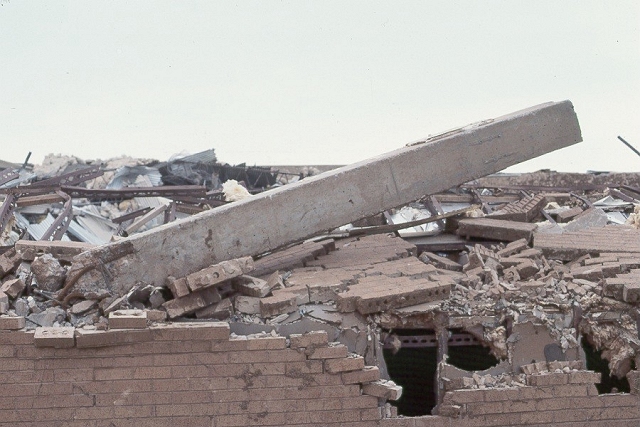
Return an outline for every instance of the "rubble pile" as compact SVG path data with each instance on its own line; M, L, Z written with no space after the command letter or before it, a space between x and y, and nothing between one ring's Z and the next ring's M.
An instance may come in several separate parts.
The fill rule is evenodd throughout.
M141 282L120 296L106 290L74 288L68 277L69 263L89 245L66 240L49 242L23 240L0 255L1 296L0 309L4 315L25 316L27 329L42 326L65 326L107 328L110 313L128 309L152 310L155 319L197 318L256 324L287 324L305 317L339 326L347 314L354 313L361 327L372 320L376 325L391 329L415 322L419 325L443 312L449 316L490 317L497 319L492 327L485 326L478 337L499 359L508 356L504 323L530 320L546 326L563 350L577 347L582 334L598 349L603 349L614 373L621 377L628 373L640 347L637 330L640 264L639 231L625 223L639 205L611 197L609 191L575 194L551 192L522 193L500 190L500 196L484 188L480 200L485 210L446 218L446 224L426 223L435 225L436 235L414 238L405 228L405 240L384 232L388 225L347 227L280 251L217 263L182 277L167 277L164 287ZM430 239L437 240L445 234L462 240L464 250L429 251ZM446 200L471 194L464 184L434 197L449 211L459 206ZM428 218L433 215L425 205L414 204Z
M89 341L96 331L146 328L149 323L224 321L237 336L290 336L292 349L300 331L327 331L336 342L317 351L340 355L324 363L328 373L357 371L365 393L386 400L400 399L402 388L389 381L382 350L416 346L437 346L438 413L450 416L470 415L474 409L458 403L450 392L574 384L587 396L599 374L585 370L582 343L584 339L607 359L612 374L637 386L637 367L640 360L640 246L638 177L631 174L603 185L604 178L544 173L506 177L489 175L529 156L513 148L514 157L497 156L493 145L477 155L491 158L463 169L439 164L437 156L447 156L440 143L461 144L478 132L477 146L529 141L519 134L529 132L549 146L529 143L542 153L577 142L581 139L571 104L564 102L474 125L405 147L392 155L310 178L263 168L218 164L213 150L160 162L126 158L89 162L66 156L49 156L42 166L1 171L0 329L37 329L61 326L68 336L49 337L62 342L80 336ZM454 345L480 345L488 348L499 364L484 371L466 371L447 363L447 349ZM421 160L429 160L447 176L421 186L407 181L415 171L425 169ZM423 336L402 337L398 330L428 331ZM529 125L513 126L512 120L526 120ZM307 356L314 357L315 346L308 345ZM115 344L124 338L106 333Z

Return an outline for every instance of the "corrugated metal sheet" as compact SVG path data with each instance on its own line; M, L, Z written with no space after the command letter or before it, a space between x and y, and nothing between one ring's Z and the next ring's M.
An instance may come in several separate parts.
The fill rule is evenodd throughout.
M55 219L49 212L44 220L39 223L35 224L30 223L25 217L18 212L14 212L14 216L18 224L21 228L25 228L33 240L41 240L46 231L53 225ZM66 241L71 240L65 235L61 240Z
M135 186L159 186L163 185L162 180L162 176L157 168L144 166L124 166L117 169L114 176L105 188L110 189L118 189L131 186L135 183ZM137 184L139 177L143 177L147 179L147 185L141 185Z

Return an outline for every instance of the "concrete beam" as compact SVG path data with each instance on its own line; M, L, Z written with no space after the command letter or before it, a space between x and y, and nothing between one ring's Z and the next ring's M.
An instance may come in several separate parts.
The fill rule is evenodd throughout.
M76 257L65 288L67 293L73 285L79 290L104 287L121 294L138 281L162 285L167 276L181 277L221 261L262 253L348 223L447 189L470 180L500 171L509 166L582 141L580 129L571 101L547 103L497 118L473 124L422 140L385 154L334 170L178 221L170 223L120 241L95 248Z

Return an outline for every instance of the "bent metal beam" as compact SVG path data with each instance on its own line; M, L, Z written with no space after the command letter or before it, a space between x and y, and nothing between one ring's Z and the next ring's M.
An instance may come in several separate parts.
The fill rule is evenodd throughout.
M581 132L571 101L546 103L497 118L476 123L416 142L394 151L312 177L171 223L117 242L98 247L77 256L69 273L64 294L72 287L80 291L107 288L120 295L138 282L162 285L168 275L180 277L224 260L263 253L316 234L447 189L470 180L500 171L510 166L581 141Z

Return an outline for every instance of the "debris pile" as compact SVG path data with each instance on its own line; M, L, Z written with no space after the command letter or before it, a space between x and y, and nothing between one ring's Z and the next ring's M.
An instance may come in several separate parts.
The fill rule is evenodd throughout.
M151 322L214 319L227 322L238 335L289 333L294 347L294 325L333 331L339 343L321 350L346 353L325 363L328 373L357 371L366 377L365 364L377 367L365 386L366 394L392 400L400 399L402 388L390 382L381 350L417 346L438 346L438 390L510 388L555 384L593 384L598 374L584 370L581 342L586 339L608 362L612 375L633 379L640 359L640 283L639 189L629 184L640 180L628 173L621 182L571 175L538 173L516 177L489 176L476 180L522 159L503 156L486 162L476 170L452 172L447 165L440 168L445 176L424 187L405 182L434 153L443 156L440 143L458 144L479 132L477 144L507 144L509 133L527 132L526 126L502 128L501 120L476 125L406 147L388 159L378 159L284 186L303 177L262 168L220 165L212 150L163 162L124 158L101 162L85 162L73 157L49 156L44 164L30 170L4 170L0 176L2 243L0 258L0 328L13 329L61 326L83 331L144 328ZM468 372L448 364L447 347L457 345L483 345L500 363L487 371ZM531 132L551 146L536 149L549 150L580 141L577 124L558 123L546 109L566 111L564 103L544 106L539 114L551 116L546 135ZM459 416L468 409L438 391L438 413ZM429 330L429 335L408 337L396 335L397 330ZM503 120L521 120L531 112L525 112ZM496 150L489 148L477 155L495 156ZM541 119L534 114L530 128L535 129Z

